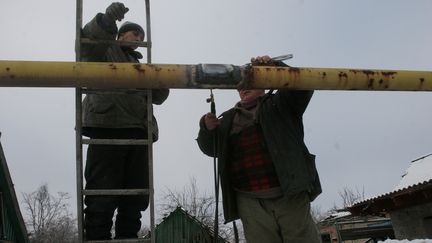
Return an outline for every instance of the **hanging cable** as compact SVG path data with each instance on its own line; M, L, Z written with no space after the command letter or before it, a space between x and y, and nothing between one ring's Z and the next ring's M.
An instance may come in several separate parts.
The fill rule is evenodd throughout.
M217 243L218 241L219 233L218 235L219 229L218 211L219 205L219 178L218 174L217 157L217 133L215 132L213 136L213 160L214 174L215 196L215 209L214 232L214 242ZM213 92L212 93L212 89L210 89L210 96L206 101L211 104L210 105L210 112L215 115L216 115L216 110Z

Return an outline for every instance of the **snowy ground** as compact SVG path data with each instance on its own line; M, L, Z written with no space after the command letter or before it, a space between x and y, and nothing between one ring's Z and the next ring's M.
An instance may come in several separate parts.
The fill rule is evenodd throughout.
M432 239L418 239L416 240L393 240L379 241L379 243L383 243L381 242L388 243L432 243Z

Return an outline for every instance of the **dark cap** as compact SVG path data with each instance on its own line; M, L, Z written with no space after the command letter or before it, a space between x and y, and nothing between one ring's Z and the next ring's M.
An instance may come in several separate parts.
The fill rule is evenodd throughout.
M141 26L137 24L132 22L126 21L126 22L122 24L118 31L118 35L119 35L128 31L135 30L143 34L144 37L145 35L144 29Z

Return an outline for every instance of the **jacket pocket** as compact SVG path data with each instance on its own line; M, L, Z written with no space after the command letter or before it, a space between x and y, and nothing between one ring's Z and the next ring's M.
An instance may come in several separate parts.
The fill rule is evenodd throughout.
M312 154L308 153L305 155L307 164L307 169L311 179L314 180L316 176L316 165L315 160L316 156Z
M310 186L308 190L310 201L313 201L320 193L321 195L322 190L319 178L318 172L316 168L316 165L315 160L316 156L312 154L308 153L306 154L307 168L309 174L310 182Z
M106 113L114 107L115 106L111 103L94 103L90 105L90 112L101 114L105 114Z

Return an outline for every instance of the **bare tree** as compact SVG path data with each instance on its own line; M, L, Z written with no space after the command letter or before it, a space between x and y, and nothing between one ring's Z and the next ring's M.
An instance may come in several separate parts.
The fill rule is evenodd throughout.
M356 203L361 201L365 199L364 187L361 192L360 192L357 187L354 192L354 190L347 187L344 187L342 191L339 191L339 194L342 200L342 208L347 208L355 204Z
M312 204L310 210L311 216L315 223L319 223L320 222L329 216L329 212L324 212L321 208L321 206Z
M190 178L190 184L184 187L182 191L175 191L168 189L164 193L162 199L162 203L160 203L160 211L162 215L167 215L178 207L181 207L191 215L197 218L199 221L208 226L212 225L214 221L214 215L215 199L211 196L204 194L200 196L197 186L195 178Z
M30 241L36 243L51 243L62 242L66 243L77 242L77 229L75 221L68 209L67 199L71 199L67 193L59 192L56 198L49 193L47 184L45 184L40 186L37 190L31 193L23 193L23 205L27 216L25 219L27 227L30 233Z
M212 230L215 220L215 208L216 204L213 195L201 194L198 189L195 178L190 178L190 183L184 187L182 191L175 191L168 189L163 194L160 205L160 212L164 217L173 211L178 207L182 208ZM220 208L218 217L219 227L219 235L228 240L232 241L234 238L234 231L231 225L224 224L223 216ZM242 231L239 229L241 234Z

